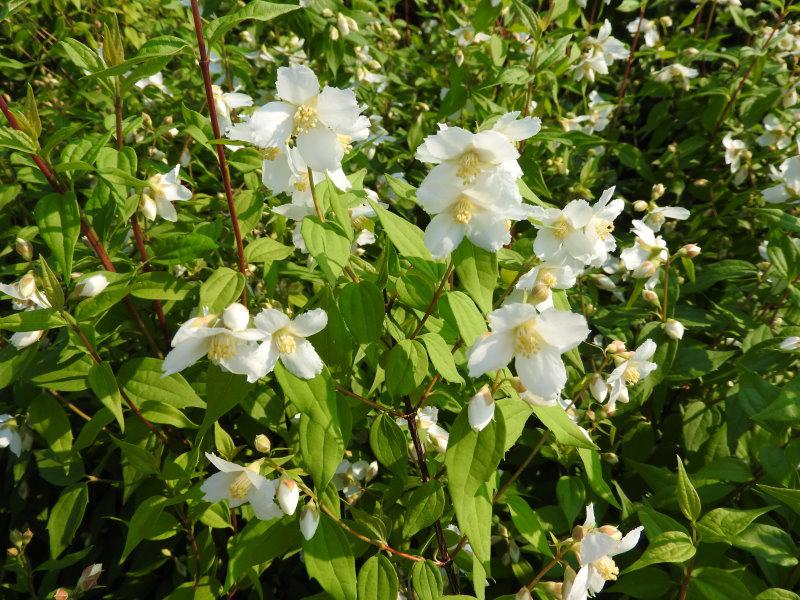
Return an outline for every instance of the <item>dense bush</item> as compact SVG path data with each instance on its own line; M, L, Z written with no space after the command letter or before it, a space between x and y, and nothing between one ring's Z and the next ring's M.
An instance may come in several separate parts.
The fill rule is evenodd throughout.
M0 318L0 526L9 533L0 579L3 598L228 598L369 600L494 598L582 600L599 593L616 599L798 600L800 513L800 388L794 379L800 340L800 226L795 206L800 198L800 10L787 0L485 0L469 2L301 0L301 6L252 1L7 0L0 8L0 187L3 309Z

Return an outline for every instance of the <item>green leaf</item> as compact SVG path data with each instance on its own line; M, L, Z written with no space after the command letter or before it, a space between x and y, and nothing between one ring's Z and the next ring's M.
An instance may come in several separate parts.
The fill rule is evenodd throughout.
M163 361L147 357L130 359L117 372L117 380L131 399L139 405L147 401L157 401L181 409L191 407L205 408L206 404L179 373L164 377L162 367Z
M24 132L7 127L0 127L0 148L5 148L31 154L35 154L38 148L35 141L28 135Z
M334 283L349 263L350 253L350 241L337 224L330 221L320 222L317 217L308 217L303 220L301 228L302 235L309 253L317 262L330 283Z
M761 491L781 501L797 514L800 515L800 489L789 489L759 484L757 488Z
M200 233L192 232L188 233L177 233L163 234L153 238L151 244L155 254L150 260L155 263L168 265L184 263L206 255L210 252L218 248L218 243L213 239Z
M49 537L51 558L54 559L61 555L66 548L70 545L83 519L89 496L87 484L81 484L66 488L61 494L50 512L47 524L47 530Z
M712 567L702 567L693 571L688 590L688 597L698 597L707 600L749 600L754 597L742 581L741 574Z
M326 515L322 515L315 535L309 540L303 540L302 544L305 565L309 575L317 580L323 589L335 600L357 600L357 584L354 557L347 537L340 527Z
M380 554L371 557L363 564L358 574L357 587L359 600L397 600L399 584L398 578L393 565L384 555Z
M40 394L32 401L28 410L29 418L29 425L45 439L49 448L55 453L68 452L72 447L72 433L69 421L65 414L64 410L55 398L49 395Z
M436 333L426 333L421 335L416 338L424 344L431 362L436 372L442 376L447 381L454 383L463 384L464 380L458 372L451 349L440 335Z
M696 551L689 536L682 532L670 531L661 534L651 540L649 545L641 557L624 572L631 572L653 564L664 563L684 563L692 557Z
M227 267L220 267L200 286L200 307L208 308L211 313L221 314L229 304L239 301L245 284L245 279L242 274Z
M752 523L740 534L732 540L732 545L738 548L746 550L753 555L770 563L785 567L791 567L798 564L798 550L790 534L786 530L771 525Z
M67 324L56 309L38 309L34 310L22 311L5 316L0 317L0 330L6 330L16 332L23 332L41 330L47 330L53 328L61 327Z
M368 343L378 340L382 332L384 315L384 304L380 289L374 284L368 281L362 281L358 283L349 283L342 288L339 293L338 304L343 318L352 336L360 343Z
M586 474L589 484L593 491L610 504L618 508L620 507L603 475L602 464L599 452L594 449L582 448L578 448L578 453L583 463L586 470Z
M114 416L123 432L125 428L124 416L122 409L123 400L118 388L117 382L111 367L107 362L93 364L87 379L90 387L95 394L104 406L108 408Z
M508 507L515 527L522 537L529 543L534 546L539 553L549 557L553 555L549 546L547 533L541 523L540 519L524 499L516 495L504 495L503 500Z
M586 492L582 481L579 477L571 476L562 476L558 481L556 487L556 493L559 505L562 509L566 517L568 525L573 523L576 517L583 508L585 504Z
M403 539L408 539L423 529L433 524L442 514L446 505L445 494L441 484L436 479L421 484L411 495L408 501L406 514L402 532Z
M73 256L74 250L79 236L81 223L80 209L75 194L69 192L64 194L48 194L39 200L34 209L34 216L38 225L40 234L52 253L66 281L71 277Z
M489 252L478 247L465 239L453 253L452 257L457 275L464 288L483 313L487 313L492 310L493 300L493 294L497 284L497 257L496 253Z
M127 288L131 296L143 299L173 301L185 299L197 291L196 283L178 278L169 273L163 272L148 272L137 275L130 283Z
M51 305L54 309L59 310L64 306L64 294L60 284L55 274L50 267L43 256L40 255L39 260L42 278L44 293Z
M427 560L423 562L417 562L412 566L411 573L413 588L419 600L440 600L444 589L442 577L438 568L432 563Z
M406 439L402 431L395 421L383 412L373 422L370 432L370 445L373 453L380 463L394 473L400 473L405 474L408 463L408 456Z
M275 261L284 259L290 256L294 252L294 248L287 246L268 237L264 237L254 240L245 246L245 257L248 263L262 263L268 265Z
M255 20L265 22L276 18L301 7L297 5L272 3L264 1L256 0L229 14L211 21L206 28L206 35L208 39L208 45L212 46L224 36L226 32L240 23L247 20Z
M768 507L746 510L739 510L723 508L716 508L707 513L697 522L696 526L703 542L714 543L719 542L731 544L732 540L748 527L754 519L770 511L773 507Z
M168 498L158 495L147 498L137 506L128 526L128 531L123 551L120 559L120 563L124 562L126 559L139 543L151 535L162 513L168 502Z
M299 530L296 520L289 518L283 518L278 520L264 521L255 519L251 521L232 539L228 553L229 559L225 587L226 591L239 580L241 575L251 567L268 562L283 555L293 547L299 545Z
M471 299L464 293L457 291L451 291L444 294L439 302L439 314L448 322L455 326L467 347L471 346L477 338L487 332L486 322Z
M701 513L701 504L699 496L696 490L690 480L683 466L681 458L677 456L677 465L678 475L676 487L676 491L679 507L684 516L693 523L697 521Z
M425 380L428 369L428 359L424 347L418 342L414 340L402 340L390 350L387 358L385 370L386 386L388 393L395 397L407 395L422 385Z
M375 211L389 239L403 257L423 259L429 261L434 260L424 243L424 234L417 226L410 223L401 217L383 208L371 200L370 204Z
M215 365L209 365L206 381L206 413L197 436L202 436L219 419L237 405L243 402L252 387L247 381L245 376L224 371Z
M594 444L574 422L570 419L562 408L557 406L533 406L533 412L547 429L552 433L559 444L581 448L592 449L597 449Z

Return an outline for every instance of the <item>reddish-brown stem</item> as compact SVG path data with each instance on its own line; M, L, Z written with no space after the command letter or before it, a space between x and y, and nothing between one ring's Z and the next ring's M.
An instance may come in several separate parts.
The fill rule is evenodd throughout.
M556 556L548 562L532 580L532 581L526 586L528 590L532 590L536 585L557 562L559 562L559 558L560 557Z
M412 406L410 399L406 396L405 401L405 407L408 414L407 422L409 431L411 435L416 455L421 477L423 482L427 482L431 479L426 460L425 450L420 438L416 421L416 413ZM439 556L440 560L444 563L449 583L454 593L459 594L459 585L458 578L453 567L451 558L448 551L446 542L440 520L437 519L434 524L436 534Z
M337 385L336 388L340 393L355 399L375 409L400 418L406 418L407 415L402 412L377 402L375 402L341 386Z
M218 121L209 66L210 61L207 52L204 38L202 21L197 0L191 0L192 14L200 58L199 62L203 77L206 99L208 106L213 136L218 140L222 137ZM215 144L221 174L232 225L236 240L239 268L242 274L247 278L247 268L244 255L244 248L232 190L229 171L225 156L224 145ZM246 285L242 292L242 302L246 304Z
M81 212L81 232L100 260L105 270L116 273L116 269L111 261L109 256L99 240L91 225ZM127 310L153 352L159 357L163 356L160 350L144 324L132 300L127 296L124 301ZM36 154L31 154L33 160L55 192L65 194L66 189L45 160ZM0 92L0 109L13 129L21 130L21 126L10 110Z
M452 258L448 263L444 274L427 308L425 313L410 337L410 339L415 339L422 329L427 320L431 315L436 306L446 284L453 269L453 262Z
M617 110L614 111L612 118L612 123L616 118L616 117L625 95L629 76L641 34L641 29L645 11L647 5L647 1L644 1L640 9L637 27L631 46L631 48L621 84L620 91L617 103Z

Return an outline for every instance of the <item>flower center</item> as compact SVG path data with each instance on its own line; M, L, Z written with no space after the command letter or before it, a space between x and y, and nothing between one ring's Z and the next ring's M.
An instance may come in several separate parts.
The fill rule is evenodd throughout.
M237 476L229 486L228 492L230 497L233 499L239 500L244 498L249 490L252 486L252 483L247 475L247 473L243 471Z
M453 207L452 212L454 220L458 223L465 225L470 222L473 216L473 211L472 213L473 206L469 199L461 194Z
M307 172L303 172L299 177L293 184L294 189L300 192L304 192L308 189L309 185L309 177Z
M369 221L367 217L363 216L359 216L352 219L351 223L354 230L360 231L366 228Z
M625 370L624 375L625 379L628 384L633 385L639 381L640 377L639 371L637 370L635 366L629 364Z
M277 335L276 345L278 349L281 354L292 354L296 350L297 346L296 339L292 334L283 332Z
M337 138L345 153L349 153L352 149L352 143L351 145L352 137L350 136L341 134L337 134Z
M212 337L207 356L212 362L216 363L233 357L236 351L236 341L234 337L223 332Z
M549 288L553 287L557 284L557 280L555 276L550 272L545 272L540 275L539 280L541 284L543 284Z
M529 357L538 352L542 346L542 340L536 329L536 321L532 319L518 326L516 330L515 349L515 353L525 357Z
M572 228L569 222L566 218L562 216L552 224L553 234L556 238L556 239L563 240L572 229Z
M595 230L598 236L602 240L606 240L611 233L612 233L614 229L614 225L611 221L604 219L598 219L595 223Z
M308 132L316 126L318 120L317 116L317 112L315 108L309 105L303 104L298 107L294 116L294 130L295 134L299 134Z
M619 573L619 569L616 565L613 559L608 556L604 556L592 563L592 565L596 572L606 581L613 581L617 579Z
M477 178L481 171L481 163L479 155L475 151L471 150L466 152L461 156L456 173L458 177L462 179L466 183L470 183Z
M163 197L162 174L156 174L148 179L148 184L152 197L156 199Z
M279 149L276 147L268 147L263 152L263 159L268 161L272 161L276 159L279 153Z

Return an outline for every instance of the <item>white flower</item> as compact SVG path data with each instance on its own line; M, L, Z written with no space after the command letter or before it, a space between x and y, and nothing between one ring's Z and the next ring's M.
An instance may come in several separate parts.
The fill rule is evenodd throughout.
M763 190L762 194L765 201L771 203L781 203L790 200L800 200L800 155L783 160L778 170L772 168L771 178L781 183Z
M50 308L51 306L45 295L38 290L33 273L32 272L25 275L13 284L0 284L0 291L12 298L12 307L16 310L33 310ZM44 329L25 332L15 332L10 338L11 344L18 349L23 349L37 342L45 333Z
M474 431L478 432L482 430L492 421L495 411L495 401L488 385L484 385L471 399L468 404L468 419L470 426Z
M682 65L679 63L674 63L657 71L655 75L655 80L664 83L677 79L685 90L689 90L689 84L690 80L698 76L699 72L695 69Z
M615 185L604 190L597 202L591 206L592 214L585 228L585 234L587 238L593 245L593 249L590 264L597 267L601 266L608 259L609 253L616 249L616 240L613 234L614 222L624 208L624 201L620 199L611 200L615 190Z
M321 373L324 365L312 344L306 338L323 330L327 324L327 314L323 309L317 308L301 315L292 320L282 312L272 308L262 310L254 319L255 325L265 338L259 347L257 360L262 368L262 376L272 371L278 359L292 374L304 379L312 379Z
M615 109L615 104L607 100L603 99L601 95L594 89L589 95L589 107L591 111L588 117L590 132L599 132L604 130L610 123L610 117Z
M492 38L490 36L482 32L476 33L473 27L469 25L448 31L448 33L456 37L457 37L457 42L459 46L464 47L474 43L479 43L487 41Z
M633 272L634 277L652 277L656 268L656 264L666 260L668 256L665 242L661 236L655 236L655 232L651 229L641 220L634 220L632 232L636 235L634 246L622 250L620 257L626 269Z
M309 500L305 507L301 510L300 517L300 529L301 533L306 540L313 538L319 524L320 516L319 510L313 500Z
M228 501L230 509L249 503L257 519L268 520L280 517L282 513L280 507L275 503L276 481L267 479L259 473L260 460L245 467L227 461L211 453L205 453L206 457L220 472L209 477L201 486L201 490L204 494L203 500L214 503L224 500Z
M682 207L668 206L656 207L652 209L644 216L643 221L653 232L658 232L666 221L666 219L685 220L690 216L689 210Z
M465 236L475 245L491 252L496 251L512 239L507 222L525 219L530 213L531 207L524 205L516 183L506 175L498 171L488 171L468 185L458 178L450 176L441 171L437 172L437 167L431 171L417 192L417 201L424 210L434 216L425 231L425 243L433 256L439 258L446 256L454 251Z
M226 308L221 316L214 314L206 314L193 318L181 325L172 340L172 349L165 358L162 367L165 376L178 372L190 366L204 356L227 371L246 375L249 382L255 382L263 375L259 358L256 354L256 343L266 337L263 332L249 327L250 316L246 307L238 303L233 303Z
M283 477L278 485L276 493L279 505L285 514L290 515L294 514L299 500L299 487L294 480Z
M166 95L171 96L171 93L164 83L163 74L159 72L137 81L134 84L138 89L143 90L149 86L153 86Z
M665 324L665 331L668 337L674 340L678 340L682 339L685 331L685 327L681 322L674 319L668 319Z
M606 407L609 413L614 413L617 401L625 403L629 402L628 385L634 385L642 379L646 377L657 368L657 364L650 361L657 348L656 344L651 339L647 339L633 352L618 353L614 357L617 366L609 376L607 381L610 387L609 401Z
M541 129L541 118L526 116L520 119L520 110L503 114L493 125L492 130L502 135L508 140L513 143L519 142L530 138L538 134Z
M742 140L734 139L731 133L727 133L722 140L725 151L725 163L730 166L731 173L734 175L734 183L738 185L743 182L747 172L742 168L742 158L746 155L747 149L746 145Z
M88 298L96 296L102 292L109 284L108 279L102 274L96 274L88 277L79 282L75 287L75 291L78 296L84 298Z
M23 349L33 344L38 341L44 336L45 332L44 330L34 330L36 331L20 332L16 332L10 337L10 341L13 346L18 349Z
M0 414L0 448L7 448L18 457L20 456L23 448L22 439L17 430L16 420L10 414Z
M326 86L320 92L320 85L315 73L305 66L279 67L276 82L278 101L271 102L257 109L245 123L234 125L229 132L229 138L246 140L264 148L283 148L290 138L294 138L295 144L306 163L316 171L335 170L340 168L342 159L351 141L365 139L369 132L369 120L360 114L363 109L359 105L354 92Z
M783 149L789 146L791 142L791 136L788 135L786 126L773 114L769 114L764 117L763 121L764 133L756 138L756 143L763 147L774 147L778 149Z
M584 317L574 313L549 309L540 313L532 304L511 303L489 313L488 318L491 332L477 341L468 352L468 364L470 377L475 377L488 372L504 368L513 358L518 376L527 390L546 399L560 392L567 382L567 371L560 355L578 346L590 334Z
M660 38L658 30L657 22L642 18L640 27L639 23L640 19L636 19L627 25L627 31L634 36L638 29L643 36L647 47L656 47L660 42Z
M590 36L585 39L585 43L604 57L606 63L610 66L615 60L628 58L630 52L621 41L611 35L612 29L610 21L606 19L600 28L597 37Z
M240 108L248 107L253 105L253 101L251 97L245 94L234 91L234 92L225 93L220 86L213 85L212 88L218 123L221 131L225 133L232 124L232 112Z
M600 374L596 373L591 378L589 388L594 399L598 402L603 403L608 394L609 387L604 378Z
M582 536L578 553L580 568L574 579L565 581L562 593L563 600L584 600L600 592L607 581L615 581L620 573L612 557L630 550L638 543L643 527L637 527L623 537L616 527L607 525L597 528L595 523L593 505L586 506L587 516L581 532Z
M781 341L779 348L785 351L792 351L800 349L800 337L796 336L790 336Z
M423 434L427 443L442 454L446 451L449 439L449 433L437 423L438 419L438 409L431 406L426 406L417 411L416 420L416 424L419 432ZM407 420L399 417L396 421L399 426L407 427Z
M361 460L352 463L348 460L344 459L337 468L333 477L333 482L337 490L342 491L349 502L352 503L359 498L363 491L363 485L372 480L376 475L378 471L378 466L377 462L368 463L367 461Z
M177 222L177 212L172 202L190 200L192 196L192 191L182 185L179 174L180 167L178 163L172 170L165 174L158 173L150 177L147 182L148 186L142 191L140 206L145 217L152 222L158 215L169 222Z
M577 267L564 262L549 262L545 261L537 265L519 279L516 288L532 292L531 299L540 311L553 306L551 289L568 289L574 286L581 269Z
M583 53L581 60L575 67L573 76L576 81L580 81L585 77L590 83L595 81L595 73L603 75L608 74L608 65L603 54L592 49Z

